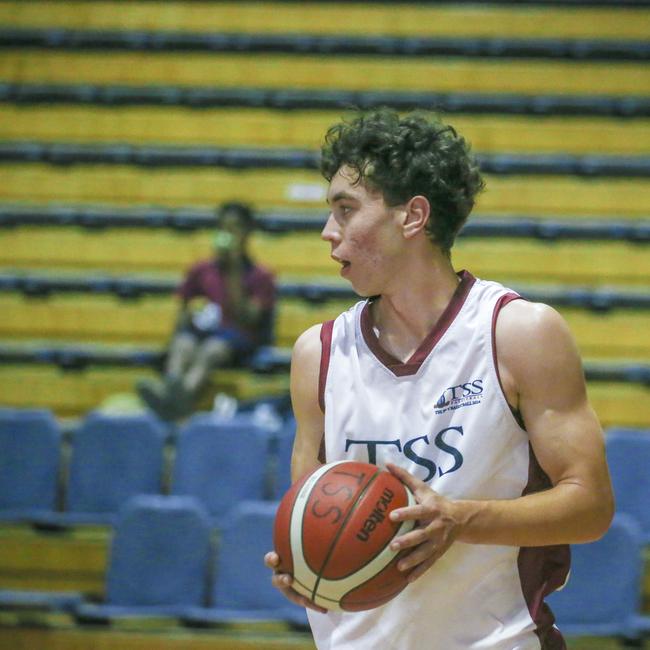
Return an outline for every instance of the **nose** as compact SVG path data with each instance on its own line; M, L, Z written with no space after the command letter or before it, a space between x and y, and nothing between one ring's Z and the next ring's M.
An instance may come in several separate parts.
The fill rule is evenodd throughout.
M321 232L321 238L325 241L335 244L340 241L340 230L336 221L334 218L332 213L330 213L326 222Z

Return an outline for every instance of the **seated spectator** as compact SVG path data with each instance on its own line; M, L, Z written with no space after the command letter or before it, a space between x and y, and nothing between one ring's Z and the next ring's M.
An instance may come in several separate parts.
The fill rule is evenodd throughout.
M248 238L254 226L254 217L248 206L238 203L226 203L217 210L217 227L213 241L215 257L196 263L188 272L177 292L182 305L168 353L163 381L144 380L138 383L137 390L142 400L163 419L175 420L190 414L198 398L215 368L244 364L259 345L270 343L275 294L275 283L271 273L251 260L247 251Z

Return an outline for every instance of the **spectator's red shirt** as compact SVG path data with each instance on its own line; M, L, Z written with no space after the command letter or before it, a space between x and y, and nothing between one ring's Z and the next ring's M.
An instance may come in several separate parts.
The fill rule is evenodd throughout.
M218 261L211 259L201 261L192 266L177 291L178 296L186 303L197 297L202 297L221 306L222 314L222 326L228 328L234 328L245 334L252 342L259 342L260 338L264 339L264 333L257 332L237 322L234 317L222 267ZM272 273L263 267L246 260L244 284L246 295L255 302L269 315L274 310L276 291L274 277ZM262 322L269 320L262 317Z

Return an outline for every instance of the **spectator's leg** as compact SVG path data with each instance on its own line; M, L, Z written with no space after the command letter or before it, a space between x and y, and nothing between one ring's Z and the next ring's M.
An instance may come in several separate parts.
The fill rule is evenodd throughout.
M194 335L187 333L179 333L173 337L170 347L168 355L165 374L169 377L178 378L183 376L191 365L199 346L197 339Z
M178 385L182 383L184 374L192 362L193 357L197 349L197 342L196 337L188 333L179 333L174 336L170 344L165 371L164 382L149 380L142 380L137 383L136 388L139 395L143 402L160 417L165 420L173 420L177 417L175 401L175 396L178 391Z
M182 378L178 377L171 379L167 382L167 391L166 402L170 409L172 420L192 414L196 400L206 384L210 373L215 368L226 364L232 359L232 350L229 343L219 338L210 338L198 344L191 365Z
M183 386L185 390L190 396L194 397L198 394L205 384L210 373L214 368L225 365L231 361L233 353L231 346L227 341L219 338L208 338L200 344L197 350L192 364L184 377Z

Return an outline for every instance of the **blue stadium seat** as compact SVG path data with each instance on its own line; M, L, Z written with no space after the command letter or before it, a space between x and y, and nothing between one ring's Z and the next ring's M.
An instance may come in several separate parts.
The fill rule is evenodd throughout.
M41 523L66 525L79 524L112 524L120 508L130 497L140 494L160 494L163 469L163 451L166 433L162 424L151 415L113 416L92 412L72 436L72 450L64 511L40 519Z
M566 587L548 597L548 603L555 615L559 629L567 636L613 636L636 640L650 630L650 617L640 615L641 599L641 583L643 560L641 531L635 520L624 514L616 515L609 530L602 539L592 543L572 546L572 566L570 576Z
M284 621L300 627L307 626L307 618L304 608L291 604L271 583L271 573L263 561L264 554L273 548L273 525L278 502L261 502L247 501L240 504L231 514L222 527L213 575L214 579L211 590L211 607L190 609L182 619L187 623L222 623L239 620L269 620Z
M46 410L38 410L0 409L0 520L11 521L29 521L54 511L57 503L57 489L60 463L61 445L61 430L52 413Z
M249 414L240 414L231 419L219 419L210 414L201 413L194 416L178 433L175 463L171 490L173 494L193 496L203 503L211 516L217 520L227 514L229 510L243 500L264 499L267 480L268 452L269 443L272 433L257 425Z
M620 429L609 429L606 435L606 449L609 468L615 495L617 511L629 515L635 519L640 526L644 543L650 544L650 430Z
M274 459L274 474L273 479L274 495L276 499L281 499L292 483L291 478L291 459L296 429L296 422L294 417L290 417L287 421L277 437L276 441Z
M179 617L190 607L198 607L206 602L207 573L209 564L211 529L207 513L194 498L153 495L140 495L130 500L121 510L117 520L111 546L106 581L106 598L103 604L82 603L74 611L79 622L107 622L112 619L155 616Z
M0 610L11 611L48 612L63 611L72 613L83 601L83 595L79 592L57 592L6 590L0 590Z

